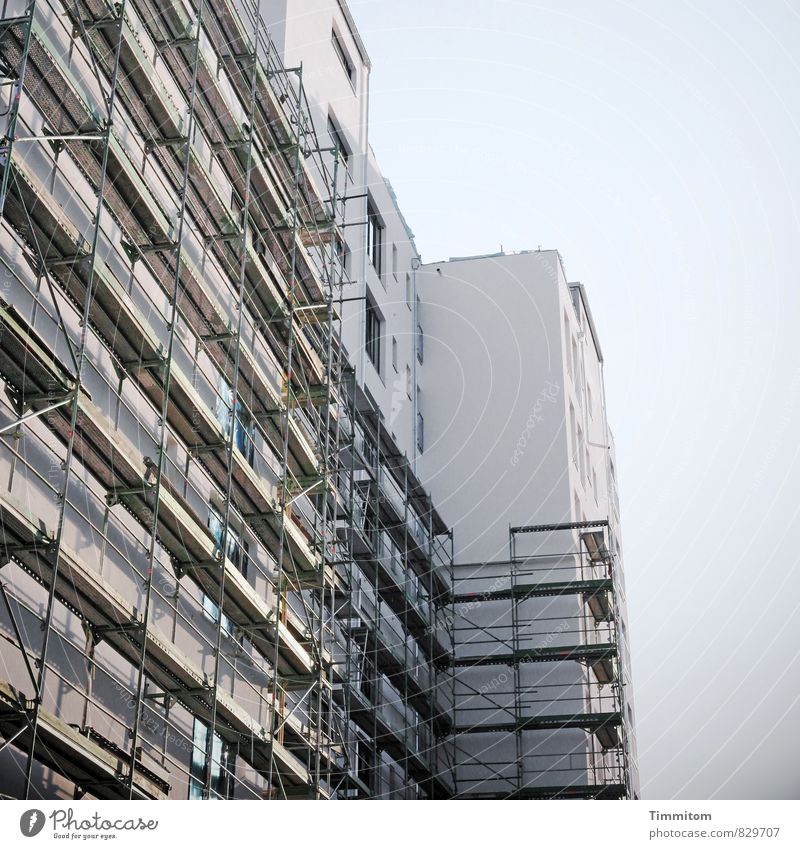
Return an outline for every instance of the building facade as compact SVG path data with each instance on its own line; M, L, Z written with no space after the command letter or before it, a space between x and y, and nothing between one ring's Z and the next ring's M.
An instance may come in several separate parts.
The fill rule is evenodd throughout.
M546 796L581 795L637 796L638 788L626 605L613 441L606 418L602 352L583 285L569 283L557 250L462 258L422 265L418 275L427 380L434 389L420 396L428 443L417 467L455 536L456 779L459 792L478 795Z
M499 500L476 511L475 494L486 482L482 462L471 479L466 445L450 469L446 446L462 435L449 419L456 401L438 345L453 332L436 317L447 270L422 265L410 230L368 144L369 60L346 4L309 0L126 0L122 3L9 0L0 23L4 102L0 148L0 378L1 561L0 793L14 798L449 798L454 796L571 795L635 795L632 723L590 676L604 669L608 691L627 693L627 652L577 658L560 686L593 717L545 731L569 751L570 769L562 769L556 747L530 753L529 730L496 731L485 745L467 725L487 710L473 700L466 595L494 569L510 574L519 558L502 548L501 525L607 519L592 555L616 563L602 587L561 599L583 643L620 643L617 621L624 621L618 523L612 491L607 437L601 388L592 383L597 418L585 419L584 380L571 389L577 442L567 438L566 413L557 438L566 486L538 470L541 428L503 481ZM585 339L590 321L580 289L565 284L575 338ZM486 782L479 772L503 757L518 772L517 784ZM575 571L584 568L586 539L573 533ZM548 609L533 606L524 621L550 620ZM615 615L587 621L600 599ZM511 690L518 703L532 684L519 678ZM478 381L467 392L472 416L481 395ZM610 762L619 750L628 758L613 776ZM542 376L526 370L523 396Z

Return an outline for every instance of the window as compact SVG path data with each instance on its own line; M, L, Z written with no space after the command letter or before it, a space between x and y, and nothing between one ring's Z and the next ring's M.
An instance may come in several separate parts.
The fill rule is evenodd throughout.
M398 252L397 245L393 243L392 248L392 271L395 278L397 277L398 269Z
M570 401L569 414L570 433L571 441L572 459L576 467L578 466L578 445L574 407Z
M416 433L416 441L417 449L421 454L424 450L424 419L420 411L417 412Z
M240 403L237 410L234 444L245 458L252 467L254 459L254 441L255 427L251 415ZM223 433L227 438L230 434L230 426L234 404L232 387L222 375L219 379L215 415L222 428Z
M367 244L366 246L367 254L376 273L381 277L382 269L383 226L380 218L371 201L367 202Z
M210 773L208 777L210 790L209 799L230 799L232 794L235 757L229 744L223 741L219 734L215 733L212 745ZM209 728L202 720L194 718L193 745L190 768L189 800L202 799L204 786L206 781L207 749Z
M357 736L356 749L355 768L357 777L371 789L373 785L373 777L374 775L372 763L373 759L372 747L370 742Z
M579 379L578 370L578 360L577 345L575 339L571 337L571 359L572 365L571 370L572 378L575 384L577 384Z
M397 372L398 370L398 345L396 337L392 337L392 363L394 371Z
M328 133L330 137L332 146L338 145L340 153L340 160L344 165L346 170L349 166L351 152L341 132L338 128L332 117L328 117Z
M380 315L376 306L368 294L366 302L366 321L365 346L367 355L380 375L381 372L381 329L382 323Z
M416 344L416 352L417 360L421 363L423 362L424 352L424 341L423 330L420 324L417 325Z
M413 302L413 293L412 278L410 274L407 272L405 276L406 280L406 303L409 310L413 309L412 308Z
M225 555L246 579L248 568L248 544L235 529L229 526L226 543L226 551ZM224 517L215 507L210 505L209 510L208 526L217 544L218 550L222 545ZM220 615L219 606L212 598L203 594L203 609L206 615L212 622L216 623ZM234 630L234 624L223 612L221 626L225 634L232 637Z
M355 86L356 80L356 72L355 67L338 33L333 29L331 35L332 46L347 75L351 85Z
M412 376L411 367L408 365L406 365L406 392L409 399L413 398L412 397Z
M226 543L226 556L246 579L248 570L247 557L249 548L246 540L242 540L238 531L229 525ZM210 505L209 512L208 526L219 548L222 544L224 516L216 507Z
M572 375L572 363L569 357L570 352L569 349L569 341L571 337L570 326L568 317L565 311L563 318L564 332L564 344L567 349L567 361L566 366L569 371L570 375Z
M370 468L374 468L377 463L377 448L374 442L369 438L365 436L363 443L363 453L367 464Z

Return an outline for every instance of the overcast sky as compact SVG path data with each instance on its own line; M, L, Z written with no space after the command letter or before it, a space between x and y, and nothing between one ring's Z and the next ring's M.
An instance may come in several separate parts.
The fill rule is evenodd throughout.
M609 413L617 439L643 795L650 798L800 797L800 613L800 460L798 456L800 373L800 215L800 7L796 2L556 0L525 2L466 0L350 0L372 61L371 140L385 174L391 179L425 262L458 255L541 247L561 250L569 279L586 285L605 355Z

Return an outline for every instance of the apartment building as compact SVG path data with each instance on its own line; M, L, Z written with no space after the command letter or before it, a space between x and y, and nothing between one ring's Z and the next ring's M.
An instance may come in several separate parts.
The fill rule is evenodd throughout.
M449 593L449 533L382 419L374 397L351 365L341 311L350 302L350 273L365 251L353 249L339 188L349 165L316 119L300 67L287 68L270 33L265 9L254 2L40 2L4 3L0 37L6 79L2 155L2 454L2 637L0 793L30 797L173 798L418 797L451 795L450 767L443 760L452 706L445 679L452 649L443 603Z
M425 378L435 390L421 394L428 443L417 468L454 535L456 675L456 781L458 792L480 796L636 796L638 788L625 595L613 441L606 419L602 352L583 285L569 283L557 250L460 258L422 265L417 278L426 343Z
M325 0L131 0L110 6L102 0L8 0L0 23L3 94L0 188L0 471L0 639L0 794L32 798L405 798L636 795L636 778L618 518L602 387L602 360L582 288L568 285L555 252L423 266L406 220L368 142L370 60L345 2ZM566 661L536 653L557 615L576 652ZM559 526L539 533L544 548L530 553L508 527ZM517 272L523 282L486 310L481 300ZM464 385L444 351L449 342L474 373ZM541 271L517 265L548 261L553 285L540 284ZM508 645L540 663L506 662ZM533 568L544 550L558 579ZM442 315L446 299L472 330ZM500 675L503 695L478 693ZM474 634L476 621L492 639L488 650ZM530 696L544 685L550 705Z

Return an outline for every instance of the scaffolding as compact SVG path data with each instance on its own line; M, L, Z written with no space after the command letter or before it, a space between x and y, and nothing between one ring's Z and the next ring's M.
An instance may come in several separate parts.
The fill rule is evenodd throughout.
M381 770L380 750L390 753L397 764L383 784L412 791L404 797L450 798L454 767L450 748L441 744L451 734L453 641L452 590L453 539L403 455L399 455L384 427L381 416L363 392L354 386L353 416L349 426L349 508L339 528L340 539L347 540L353 563L350 598L346 610L349 639L349 669L341 695L349 715L361 731L358 738L367 779L374 789Z
M0 372L5 384L0 432L2 575L4 666L0 689L0 753L20 768L17 794L28 798L66 781L76 798L332 798L451 795L453 763L446 756L452 706L452 537L359 390L340 340L345 284L338 144L323 144L313 124L301 68L284 68L265 26L259 0L163 4L150 0L5 0L0 10L0 91L3 96L0 191Z
M457 654L455 660L456 673L455 746L457 754L456 796L462 798L628 798L632 796L625 664L620 662L618 569L614 569L616 553L608 538L607 520L509 528L509 559L456 570L455 590Z

